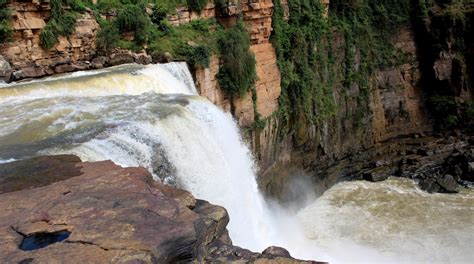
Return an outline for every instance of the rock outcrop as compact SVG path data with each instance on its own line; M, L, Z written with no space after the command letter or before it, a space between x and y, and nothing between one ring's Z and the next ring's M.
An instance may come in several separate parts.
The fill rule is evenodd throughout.
M6 178L18 188L2 189L0 196L0 244L0 262L7 263L156 263L240 261L252 263L311 263L293 259L284 249L270 248L260 254L233 246L226 229L229 218L226 209L195 198L189 193L154 181L148 171L143 168L122 168L109 161L97 162L82 162L75 156L55 156L36 158L32 160L20 161L0 165L0 179ZM34 183L30 185L14 184L16 182L24 183L27 179ZM34 184L45 176L51 181Z
M51 9L49 2L41 1L12 1L9 6L13 11L13 18L12 25L14 42L0 47L1 54L9 61L13 71L12 77L8 80L16 80L26 78L34 78L52 74L87 69L88 63L96 54L95 43L95 37L99 26L91 12L87 12L79 17L76 22L74 32L70 37L59 37L58 42L51 50L47 50L42 47L40 43L40 30L45 27L50 17Z
M0 78L8 82L29 78L36 78L56 74L83 70L96 69L126 63L148 64L152 62L151 56L144 53L137 53L119 49L103 54L96 49L96 37L99 27L92 11L86 11L77 18L73 33L68 37L58 36L58 43L48 50L41 46L40 39L40 33L50 18L51 12L49 1L18 1L14 0L7 6L14 11L12 15L13 42L0 46L0 52L3 56L0 60Z
M294 168L287 174L288 168L280 168L281 173L275 173L273 179L268 181L264 179L261 181L262 187L266 189L269 195L276 198L283 203L291 205L301 206L305 201L307 193L300 190L308 190L319 195L335 184L340 181L363 180L376 182L385 180L392 176L412 179L418 182L421 189L431 193L455 193L467 186L474 186L474 140L472 133L448 135L416 133L387 140L365 150L347 156L334 162L323 162L313 165L310 172Z
M256 60L257 80L255 84L257 94L256 109L261 118L266 118L273 114L278 108L278 100L281 90L280 83L281 79L279 70L277 66L275 50L269 41L272 30L272 25L273 3L271 0L258 0L254 1L244 0L238 5L228 7L229 11L224 13L220 10L215 10L218 20L225 25L229 25L235 22L236 16L241 16L248 30L251 42L251 49L255 56ZM219 70L219 58L213 57L208 68L196 70L196 81L201 95L207 97L214 103L228 112L231 108L231 103L219 87L216 76ZM234 116L242 127L249 127L255 120L256 114L254 110L251 92L244 96L233 101L235 108ZM205 8L213 7L211 4ZM210 13L205 10L204 14Z

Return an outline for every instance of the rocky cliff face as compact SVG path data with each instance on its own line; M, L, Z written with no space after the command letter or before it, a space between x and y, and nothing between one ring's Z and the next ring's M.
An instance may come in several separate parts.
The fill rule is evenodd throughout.
M367 102L361 104L360 100L364 95L359 86L353 85L348 89L342 87L342 83L336 84L333 91L334 100L336 104L337 111L336 115L322 122L322 124L304 126L282 141L280 145L270 144L266 142L277 142L278 121L271 123L272 128L266 128L262 132L265 137L258 143L265 153L262 158L264 164L272 164L272 159L279 158L282 163L295 163L299 167L310 167L314 164L321 162L332 162L343 157L372 146L379 142L391 137L431 129L425 110L421 81L421 73L417 61L417 47L415 41L413 28L407 25L399 29L395 35L393 42L395 47L408 57L405 63L397 66L378 70L371 76L365 76L369 81L369 90ZM336 33L331 40L332 49L336 51L336 65L344 65L345 43L344 36Z
M456 1L437 1L430 9L428 15L422 18L422 28L416 23L407 23L398 28L394 33L391 41L400 54L406 57L401 62L393 66L376 69L370 76L366 76L369 86L368 94L364 94L359 85L351 85L348 90L336 84L333 89L333 95L336 103L337 113L320 124L299 126L282 140L278 138L279 123L276 121L262 132L266 137L264 142L254 139L254 145L263 149L265 154L261 156L263 164L270 165L261 178L261 186L269 193L280 198L282 193L287 192L292 180L292 175L302 174L295 168L306 168L305 172L318 187L319 191L323 191L351 173L343 165L345 159L354 160L368 149L377 152L384 152L383 142L408 134L424 132L432 130L432 122L444 118L436 110L456 121L461 118L460 102L468 103L472 101L472 85L469 81L469 71L465 71L471 64L469 57L469 49L460 49L454 46L472 47L472 38L466 37L472 29L468 26L472 12L467 8L465 17L460 15ZM335 33L331 40L332 47L336 52L336 65L343 65L346 49L344 35ZM360 55L355 47L355 59L352 66L356 69L360 66ZM431 101L432 95L444 97L434 105ZM365 95L367 99L366 103L360 101ZM448 22L448 26L440 25Z
M255 84L257 94L256 109L262 118L266 118L273 114L278 108L278 98L280 94L280 74L276 62L276 58L275 51L269 40L272 30L272 10L273 4L271 0L260 0L254 1L244 0L238 5L228 7L228 12L221 12L217 11L217 18L224 24L229 24L236 20L236 16L242 16L250 35L251 43L251 50L255 55L257 63L256 67L258 79ZM196 70L196 80L201 94L226 110L230 111L230 101L219 88L216 76L219 70L219 61L217 57L213 57L209 68ZM235 110L234 114L240 125L244 127L250 126L255 119L255 116L251 92L247 95L234 101Z
M17 80L18 79L39 77L56 73L70 72L76 70L88 69L89 63L96 55L95 44L95 36L99 27L95 19L91 13L87 13L81 16L76 22L74 32L69 38L59 37L59 43L50 50L43 49L40 44L40 30L46 26L46 22L50 19L51 9L49 2L32 0L30 1L11 1L8 7L13 10L13 18L12 25L14 32L13 36L14 42L0 47L0 51L3 56L10 64L13 71L4 74L9 79Z
M151 57L144 53L137 54L126 50L116 50L111 53L103 54L96 49L96 36L100 27L91 11L87 11L83 14L79 14L75 24L73 32L69 37L59 36L58 43L48 50L40 45L40 32L51 18L51 7L49 1L42 1L30 0L24 1L10 0L7 7L12 10L12 17L13 41L0 46L0 65L0 80L13 81L29 78L36 78L56 74L81 70L98 69L108 66L134 62L144 64L151 63Z
M419 59L421 64L423 85L428 98L428 107L436 120L436 126L441 128L459 125L467 120L463 114L465 106L471 104L474 92L473 73L473 66L474 29L473 25L474 17L474 4L470 1L435 1L428 3L420 3L418 7L420 11L417 15L416 32L417 42L420 47Z
M244 0L240 1L229 1L225 8L217 8L211 1L200 14L179 7L176 14L167 16L172 25L182 25L198 18L216 18L222 25L231 25L239 17L243 18L251 39L251 49L254 53L257 61L256 101L254 106L251 93L231 102L219 87L216 76L219 70L219 57L212 56L209 68L195 70L196 83L201 94L226 111L230 111L232 103L235 117L243 128L249 128L247 135L258 163L263 188L278 179L283 183L289 176L288 168L296 167L312 171L318 166L329 165L343 158L375 146L380 142L400 135L431 130L431 125L427 99L432 87L438 87L443 95L455 95L457 101L467 102L472 100L472 63L473 59L472 33L472 11L465 20L467 26L458 30L451 30L458 25L440 26L444 23L459 23L454 20L447 19L441 5L433 7L432 12L419 23L414 26L408 23L397 29L392 42L407 58L397 66L379 69L367 77L369 87L367 95L359 86L342 87L340 82L333 86L332 94L337 110L335 115L318 124L308 124L303 120L293 120L300 123L299 128L288 132L283 128L278 112L281 89L281 74L278 67L275 49L270 41L274 1L270 0ZM134 54L128 51L116 51L107 57L99 56L95 46L95 36L99 26L88 11L78 19L74 33L68 38L60 37L59 43L47 52L39 44L39 32L51 14L47 1L13 1L9 3L13 10L14 42L1 47L0 74L11 80L40 76L83 69L100 68L105 66L131 62L150 63L152 58L145 54ZM336 64L343 65L346 49L345 35L335 32L330 41L335 54ZM292 16L287 1L281 0L286 21ZM463 39L466 54L458 57L459 39ZM265 121L265 126L252 127L257 115ZM330 0L323 0L326 10L325 14L329 16ZM355 67L360 67L356 54ZM344 70L339 66L339 75ZM367 100L360 103L363 96ZM419 43L429 43L424 46Z

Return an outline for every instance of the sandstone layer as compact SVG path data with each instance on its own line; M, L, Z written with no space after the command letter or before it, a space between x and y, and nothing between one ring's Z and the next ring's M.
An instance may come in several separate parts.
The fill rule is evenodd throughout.
M52 156L0 165L0 179L9 175L23 175L23 179L16 177L17 182L28 179L33 182L44 177L50 178L55 175L54 183L26 186L20 191L4 190L0 197L0 244L0 263L142 263L215 262L238 261L252 263L312 263L293 259L285 249L272 247L259 254L233 246L226 230L229 217L225 209L201 200L197 200L188 192L163 185L154 181L148 171L143 168L122 168L109 161L97 162L82 162L75 156ZM10 177L10 182L16 181Z
M8 67L0 67L0 80L15 81L27 78L36 78L61 73L101 68L126 63L134 63L147 64L152 62L151 56L144 53L135 53L124 50L115 50L105 54L96 49L96 36L100 27L96 20L92 11L87 11L79 16L74 26L74 31L69 37L59 36L58 43L48 50L40 45L40 32L45 26L51 15L51 7L49 1L37 1L33 0L23 1L11 0L8 6L12 11L13 42L0 45L0 65L8 63Z

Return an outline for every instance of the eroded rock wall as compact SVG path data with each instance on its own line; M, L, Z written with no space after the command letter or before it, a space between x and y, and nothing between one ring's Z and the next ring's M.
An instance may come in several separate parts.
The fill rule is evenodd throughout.
M134 63L147 64L152 62L151 56L144 53L135 53L125 50L116 50L106 53L98 51L96 47L96 35L100 27L91 11L87 10L76 19L75 27L73 32L69 37L59 36L58 43L48 50L41 46L40 39L40 32L45 27L51 16L50 1L26 0L10 0L7 7L13 10L11 23L13 31L12 42L0 46L0 64L8 64L10 67L0 67L0 80L13 81L29 78L36 78L56 74L81 70L98 69L108 66L112 66L125 63Z
M269 41L272 30L272 16L273 4L271 0L242 0L240 5L230 6L224 14L217 12L217 17L221 23L228 25L234 23L237 16L242 16L244 22L248 29L251 41L251 50L255 55L257 64L256 67L258 80L255 83L257 95L256 108L261 118L266 118L273 114L278 108L278 98L281 92L280 81L280 73L276 61L276 56L275 51L272 45ZM201 95L206 97L226 111L230 111L230 101L219 87L216 76L219 70L219 61L217 57L213 57L209 68L196 70L196 79ZM241 98L235 99L233 103L235 107L234 115L238 122L243 127L248 127L255 121L255 115L251 93L248 93Z
M95 37L99 26L91 12L80 15L75 25L74 33L68 38L60 36L58 42L52 49L48 50L44 49L40 43L40 32L50 18L51 12L49 1L41 1L29 0L25 1L11 0L8 6L13 10L13 19L12 23L13 33L13 42L0 47L0 52L6 60L10 63L12 70L10 78L14 80L18 79L39 77L56 73L70 72L76 70L87 69L89 63L96 54L95 43Z
M270 194L279 198L284 190L291 185L292 176L303 174L307 175L313 182L318 184L321 192L341 179L345 175L344 168L334 169L335 173L320 173L325 168L333 166L348 157L355 156L364 151L371 148L376 148L383 142L389 139L404 135L431 131L432 127L426 107L425 91L422 82L422 76L420 66L418 62L418 52L413 27L407 24L399 28L392 40L394 45L406 58L397 66L376 70L371 76L367 76L369 84L369 88L367 94L356 84L346 87L341 83L336 83L332 91L337 110L336 114L318 124L299 123L297 128L282 137L280 124L278 120L272 119L267 127L261 131L253 132L253 145L257 150L261 173L260 179L261 187ZM346 47L344 36L336 32L331 39L332 49L336 51L336 65L340 65L339 72L343 69ZM357 53L355 63L357 63Z

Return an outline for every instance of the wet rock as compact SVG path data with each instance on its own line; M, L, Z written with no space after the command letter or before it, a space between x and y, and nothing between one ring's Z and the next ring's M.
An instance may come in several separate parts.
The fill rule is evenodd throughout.
M0 164L0 193L4 193L39 187L80 175L80 170L75 166L82 161L77 156L69 155L58 155L56 156L48 156L29 159Z
M377 182L386 180L386 179L390 176L382 173L372 172L367 172L363 174L363 179L367 181Z
M376 161L370 162L369 165L370 168L376 168L388 165L390 163L384 160L378 160Z
M73 64L74 70L79 71L87 70L90 69L90 62L88 61L83 61L81 62L80 62Z
M9 72L0 73L0 81L3 81L7 83L11 81L12 79L13 74L12 76L13 71L7 71Z
M265 249L262 253L264 256L283 257L287 258L291 258L291 256L289 252L286 249L279 247L272 246Z
M0 73L2 72L6 72L11 70L11 67L9 63L4 57L0 55Z
M441 188L439 184L437 183L435 179L431 178L429 178L419 182L419 185L421 189L430 193L435 193L440 192Z
M115 53L110 56L109 60L109 64L113 66L119 65L121 64L132 63L135 61L134 58L133 54L130 52L122 52L120 53Z
M363 179L368 181L377 182L386 180L387 178L393 174L392 171L391 167L387 166L383 166L385 167L378 167L374 169L367 171L363 173Z
M25 165L42 164L35 167L39 179L42 171L45 175L57 173L54 179L60 180L46 186L0 194L0 263L186 263L190 262L211 263L232 260L244 262L267 263L272 260L282 263L310 263L293 259L287 256L262 255L232 245L226 227L229 217L225 209L201 200L197 200L189 193L154 181L148 171L143 168L122 168L109 161L97 162L79 162L75 156L59 157L38 157L41 162L32 160L5 164L10 174L31 177ZM67 174L70 169L75 176L65 180L59 175ZM65 159L66 165L60 163L61 159Z
M37 66L27 66L29 67L25 67L18 71L14 71L13 74L13 80L18 80L28 78L34 78L41 77L47 75L47 73L43 67Z
M69 64L62 64L64 65L59 65L54 68L55 73L61 73L72 72L76 70L76 69L73 65Z
M107 62L107 58L105 56L102 56L95 58L92 60L92 64L91 64L93 68L97 69L101 69L105 66Z
M138 54L137 55L136 60L135 58L136 63L146 65L152 63L152 57L149 55L142 53Z
M26 78L26 77L23 71L19 70L21 71L13 71L10 79L14 81L16 80L20 80Z
M443 188L443 192L451 193L455 193L459 192L459 186L457 182L452 175L448 174L445 174L444 176L437 178L437 183Z
M36 66L32 66L24 68L21 71L23 72L25 77L28 78L34 78L41 77L46 75L46 73L42 67Z
M469 166L470 162L472 162L472 158L470 154L472 150L471 150L461 151L455 150L451 155L447 157L443 165L444 170L448 173L452 174L459 183L460 180L474 182L474 176Z
M2 79L7 82L10 80L11 76L12 69L9 63L4 57L0 55L0 80L2 80Z

